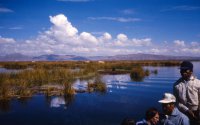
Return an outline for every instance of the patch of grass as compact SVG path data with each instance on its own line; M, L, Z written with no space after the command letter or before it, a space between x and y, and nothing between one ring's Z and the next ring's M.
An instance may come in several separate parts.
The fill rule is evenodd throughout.
M93 91L102 93L106 93L107 89L106 83L105 83L101 80L101 76L100 75L96 75L94 82L95 83L88 83L88 91L91 92Z
M130 74L131 79L134 81L142 81L146 75L146 74L144 70L141 66L136 66L138 67L133 68Z

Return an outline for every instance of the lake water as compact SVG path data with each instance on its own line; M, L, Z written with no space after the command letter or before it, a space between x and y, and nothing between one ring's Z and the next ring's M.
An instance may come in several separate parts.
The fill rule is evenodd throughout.
M126 117L130 117L136 120L142 119L144 115L147 108L151 107L155 107L161 111L161 106L158 102L159 99L161 99L164 92L172 92L172 85L180 76L178 67L144 67L153 70L158 69L158 75L153 74L145 78L143 82L134 82L130 80L129 74L121 75L104 75L103 78L107 85L108 89L107 93L103 94L99 93L79 93L69 99L65 99L64 97L52 97L48 98L43 95L36 95L31 98L24 100L19 100L15 99L8 102L0 102L0 125L66 125L120 125L120 122ZM200 79L200 62L193 62L194 66L194 74ZM85 81L80 81L78 80L75 87L85 84Z

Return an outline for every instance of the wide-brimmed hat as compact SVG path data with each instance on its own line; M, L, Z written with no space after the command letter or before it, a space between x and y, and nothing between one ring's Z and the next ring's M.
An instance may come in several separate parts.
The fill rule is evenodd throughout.
M164 93L163 98L164 99L157 101L160 103L175 103L176 101L176 99L174 95L170 93Z
M191 70L192 72L193 68L193 64L189 61L183 61L181 64L180 69L185 70Z

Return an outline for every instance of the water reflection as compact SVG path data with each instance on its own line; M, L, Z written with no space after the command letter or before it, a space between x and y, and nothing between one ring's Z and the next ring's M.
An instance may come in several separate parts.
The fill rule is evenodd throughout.
M107 84L108 92L112 92L112 89L127 89L127 85L128 85L127 81L130 81L130 78L129 74L124 74L122 75L104 75L102 78L103 81Z
M28 103L31 99L33 97L20 97L22 98L18 98L17 101L24 106L28 105Z
M123 74L121 75L104 75L102 78L102 80L106 83L108 91L109 92L113 92L114 89L121 89L119 90L127 89L132 86L139 86L148 87L152 85L148 84L144 84L143 82L133 82L131 78L130 79L130 74Z
M50 102L50 107L53 108L65 107L64 108L64 109L68 109L66 108L72 103L74 99L74 95L66 95L62 96L58 96L47 98L52 100Z
M0 111L5 112L9 112L11 109L11 105L15 100L16 99L2 99L4 100L0 100ZM19 104L23 106L28 106L28 102L33 98L31 97L24 97L20 98L16 98L18 99L16 100Z
M136 74L131 74L131 79L132 81L141 82L144 80L145 76L140 76Z
M10 100L0 100L0 111L5 112L9 112L11 108L11 104Z
M45 103L48 107L52 104L51 103L52 96L45 95Z
M55 97L51 100L50 107L54 107L57 108L62 106L60 105L65 105L66 104L64 98L65 97Z
M17 73L21 71L22 71L24 70L18 69L12 69L0 68L0 73Z
M85 90L86 92L88 84L89 81L77 79L73 84L73 86L72 87L76 90L81 90L79 91L84 90Z

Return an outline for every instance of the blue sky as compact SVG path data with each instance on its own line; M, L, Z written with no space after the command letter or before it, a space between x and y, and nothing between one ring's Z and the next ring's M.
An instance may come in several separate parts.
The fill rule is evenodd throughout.
M62 55L69 54L85 56L104 55L132 54L135 53L145 53L169 55L179 55L200 56L200 1L198 0L0 0L0 55L4 55L14 53L19 53L36 56L46 54L60 54Z

